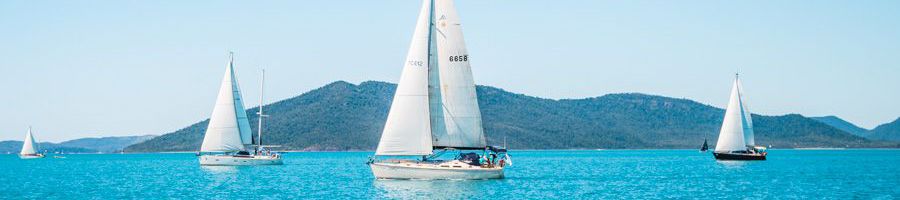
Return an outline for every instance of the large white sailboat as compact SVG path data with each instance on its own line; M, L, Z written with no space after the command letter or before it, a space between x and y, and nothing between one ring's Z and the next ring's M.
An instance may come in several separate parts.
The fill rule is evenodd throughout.
M765 160L767 154L766 147L756 146L755 141L751 114L746 103L743 98L743 90L738 76L736 73L729 102L727 106L723 122L715 149L713 153L715 158L719 160Z
M373 158L368 162L375 177L381 179L491 179L504 177L503 169L510 161L505 149L487 146L483 130L480 110L478 106L475 86L467 53L463 39L459 17L456 12L452 0L424 0L403 70L376 153L376 157L421 157L421 159L391 159L377 160ZM448 152L458 153L451 159L445 159Z
M243 103L237 80L235 79L233 53L232 53L221 85L214 109L210 118L208 126L201 147L199 161L201 165L278 165L283 164L281 156L277 154L262 155L258 148L252 155L248 150L247 146L252 144L252 134L248 118Z
M22 159L26 159L45 158L44 154L40 153L39 154L39 149L37 144L35 141L31 127L29 127L24 141L23 142L23 146L18 156Z

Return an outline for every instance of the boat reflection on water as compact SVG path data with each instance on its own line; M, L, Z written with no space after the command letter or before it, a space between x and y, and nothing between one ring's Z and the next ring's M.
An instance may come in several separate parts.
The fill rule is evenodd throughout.
M428 197L428 199L470 199L474 197L472 191L478 191L478 186L485 183L493 180L376 180L373 184L377 190L378 197L388 199L407 199L411 197Z
M226 183L238 181L237 179L238 173L238 167L232 166L200 166L201 170L205 176L208 183L207 189L212 189L221 186Z
M238 171L237 167L233 166L200 166L200 167L202 171L207 173L208 174L218 175L227 174L236 174Z
M716 163L726 168L733 169L738 169L748 165L753 162L746 161L734 160L716 160Z

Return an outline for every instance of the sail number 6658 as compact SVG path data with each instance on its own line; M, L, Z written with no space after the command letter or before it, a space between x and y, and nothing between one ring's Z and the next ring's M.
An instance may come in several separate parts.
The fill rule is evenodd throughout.
M463 55L461 56L449 56L449 61L452 62L467 62L468 60L468 55Z

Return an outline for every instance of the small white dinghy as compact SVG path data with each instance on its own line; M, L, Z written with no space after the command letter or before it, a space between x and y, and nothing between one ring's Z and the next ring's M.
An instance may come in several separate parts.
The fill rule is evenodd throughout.
M405 156L407 159L392 159L378 160L373 157L368 163L375 177L379 179L496 179L504 177L504 169L510 160L505 149L487 146L483 130L480 110L478 105L475 86L458 16L452 0L424 0L419 16L413 38L380 141L375 154L381 157L394 157ZM459 153L454 157L441 157L448 152ZM422 159L414 159L420 155Z
M226 68L226 72L222 82L215 106L206 131L199 155L199 159L200 165L217 165L221 166L242 165L279 165L283 164L282 158L279 154L270 152L264 149L262 145L257 145L256 151L252 155L248 150L247 145L252 145L252 134L248 118L243 103L240 91L234 73L234 61L232 52L231 58ZM262 117L261 106L259 115ZM262 124L260 117L260 129Z
M32 132L32 128L30 127L29 127L24 141L23 142L23 146L18 156L22 159L30 159L43 158L46 156L43 154L39 153L37 143L36 143Z

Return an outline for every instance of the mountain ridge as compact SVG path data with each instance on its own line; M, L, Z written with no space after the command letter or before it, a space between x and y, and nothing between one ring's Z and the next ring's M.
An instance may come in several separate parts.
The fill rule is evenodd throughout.
M120 136L94 137L82 138L65 141L59 143L45 142L37 143L41 151L52 152L79 153L110 153L121 152L125 147L154 138L156 135L143 135L139 136ZM6 141L0 141L0 153L18 153L22 146L23 141L10 140Z
M826 124L844 131L858 136L866 137L870 130L862 128L850 122L838 117L833 115L828 116L814 117L810 117L810 118Z
M511 148L526 149L667 148L697 148L706 137L714 144L724 113L722 109L687 99L637 93L621 93L581 99L565 99L555 100L508 92L502 89L488 86L477 86L478 99L488 144L502 144L505 138ZM337 81L297 96L274 102L266 106L267 112L272 117L267 118L263 141L285 146L287 150L322 151L372 150L377 146L396 85L391 83L376 81L366 81L356 85L343 81ZM899 147L894 143L871 141L799 115L766 116L753 114L758 143L780 148L813 147ZM208 119L199 122L150 140L127 147L125 152L198 151ZM247 109L251 123L255 124L258 116L252 115L258 108Z
M880 125L871 130L868 134L867 137L874 139L890 141L900 141L900 116L898 118L891 122Z

